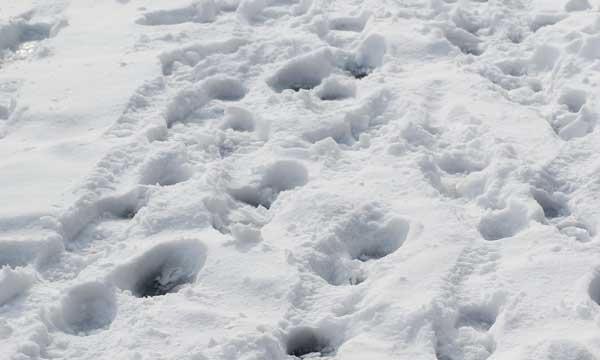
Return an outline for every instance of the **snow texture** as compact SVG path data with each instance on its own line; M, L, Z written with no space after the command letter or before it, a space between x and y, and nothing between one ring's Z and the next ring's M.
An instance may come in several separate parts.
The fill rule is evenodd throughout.
M599 103L600 69L600 0L2 0L0 6L0 360L64 359L281 360L305 359L354 360L600 360L600 160Z

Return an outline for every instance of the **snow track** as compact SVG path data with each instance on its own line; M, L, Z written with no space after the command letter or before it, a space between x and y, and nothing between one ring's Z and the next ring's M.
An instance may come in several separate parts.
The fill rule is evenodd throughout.
M13 18L0 18L0 156L23 156L30 150L15 143L50 129L42 127L24 69L68 58L70 43L86 25L77 18L98 9L117 14L114 28L85 46L127 69L137 84L104 99L76 82L71 88L112 109L101 117L82 118L83 125L104 120L87 136L77 163L89 165L73 179L67 171L59 185L69 196L53 197L54 207L23 207L6 191L7 210L0 214L0 354L8 359L199 359L273 360L302 358L451 360L538 359L584 360L600 358L600 270L598 238L598 102L600 31L597 1L448 1L205 0L195 1L108 0L93 4L12 5ZM15 178L0 183L17 183L24 172L8 160L1 160L0 169ZM69 158L76 147L63 144L47 155ZM76 122L58 121L65 128L80 134ZM104 44L115 34L122 34L115 49ZM57 100L53 118L70 107ZM125 87L123 79L97 86ZM82 67L75 76L87 76Z

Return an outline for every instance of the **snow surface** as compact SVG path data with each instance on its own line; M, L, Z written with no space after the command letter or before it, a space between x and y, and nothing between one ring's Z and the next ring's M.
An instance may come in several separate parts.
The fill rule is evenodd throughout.
M0 359L178 359L277 360L281 359L600 360L600 131L595 130L600 110L600 0L2 0L0 9Z

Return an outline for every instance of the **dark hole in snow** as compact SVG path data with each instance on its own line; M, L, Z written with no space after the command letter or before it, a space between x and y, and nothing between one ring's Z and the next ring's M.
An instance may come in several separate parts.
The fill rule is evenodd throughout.
M182 273L182 269L176 266L166 264L163 265L139 280L134 289L134 294L139 297L148 297L161 296L171 292L181 285L192 282L194 278L194 275L186 274Z
M368 76L372 71L370 68L362 66L347 66L346 71L356 79L362 79Z
M150 297L163 295L177 291L181 286L195 281L197 273L202 267L206 259L206 251L203 245L194 240L179 240L168 243L164 243L157 245L129 263L119 266L112 275L117 286L122 289L131 291L137 297Z
M293 330L290 334L286 346L287 354L293 356L300 358L313 358L330 355L334 354L334 350L331 346L329 341L322 336L317 334L315 330L307 327L304 327Z

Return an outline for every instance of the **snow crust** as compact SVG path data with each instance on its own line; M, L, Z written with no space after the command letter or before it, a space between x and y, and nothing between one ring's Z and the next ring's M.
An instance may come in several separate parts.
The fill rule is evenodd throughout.
M286 359L537 360L600 360L600 182L599 87L600 81L600 0L3 0L0 11L0 359L95 359L282 360Z

